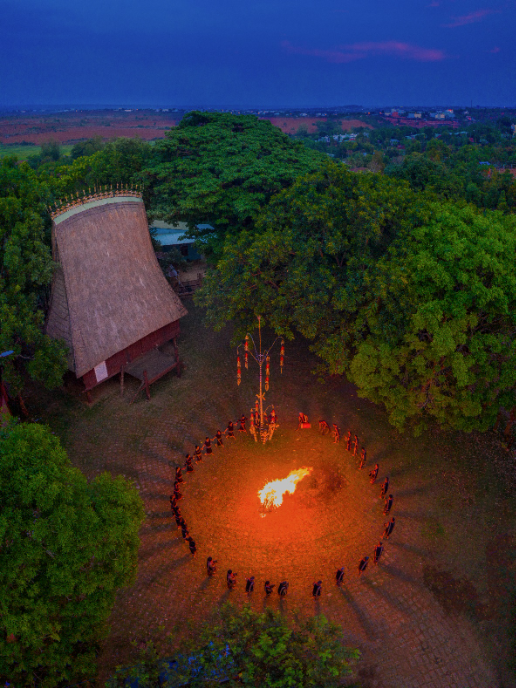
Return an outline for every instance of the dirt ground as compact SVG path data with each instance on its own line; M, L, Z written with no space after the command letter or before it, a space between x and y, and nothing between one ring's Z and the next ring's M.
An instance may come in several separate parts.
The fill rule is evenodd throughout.
M446 433L433 429L416 440L392 430L382 409L360 398L352 385L337 377L319 381L310 373L316 362L304 341L286 343L285 370L279 374L279 351L272 354L271 387L266 404L274 403L281 424L270 444L255 444L250 435L240 434L201 462L187 478L181 508L199 550L192 558L172 520L168 503L174 466L197 443L249 410L257 390L257 367L243 369L242 386L236 387L235 349L230 347L230 328L216 334L204 327L201 312L186 300L189 315L183 319L180 349L186 368L180 380L173 373L153 386L150 403L143 395L131 406L128 402L139 383L126 378L126 397L121 399L116 379L96 388L92 407L86 407L73 381L62 391L29 396L26 403L61 436L72 462L90 477L107 470L134 480L145 503L147 518L142 528L138 575L135 585L119 593L100 659L100 683L117 665L127 663L134 653L131 641L148 639L159 625L166 631L194 626L227 599L243 604L245 577L254 574L258 583L249 603L258 610L268 606L305 615L321 612L342 625L348 643L363 653L352 681L360 686L470 686L515 686L509 667L510 649L508 638L512 595L515 588L516 510L513 458L501 448L495 434ZM376 461L380 466L379 480L389 474L396 526L380 563L358 578L357 565L363 554L371 555L385 524L379 481L372 487L366 474ZM261 517L257 492L269 480L285 477L293 468L310 467L312 471L277 511ZM361 471L346 447L318 434L317 423L321 417L357 434L368 452L367 467ZM285 577L291 585L283 603L276 594L266 601L262 588L265 578L276 584ZM238 573L238 587L230 593L225 586L225 571L230 568ZM218 573L207 579L204 566L208 554L218 560ZM296 431L298 411L307 413L313 428ZM311 596L311 584L323 580L323 595L316 603ZM345 566L344 586L335 586L335 570Z

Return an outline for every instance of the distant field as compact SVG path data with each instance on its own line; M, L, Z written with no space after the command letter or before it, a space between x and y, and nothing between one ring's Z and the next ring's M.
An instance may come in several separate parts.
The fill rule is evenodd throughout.
M326 121L327 117L315 118L306 117L301 118L283 117L259 118L262 119L267 119L275 126L280 128L284 133L291 134L296 134L300 127L306 127L308 133L312 134L317 132L317 123ZM357 119L351 120L346 120L342 119L342 131L348 131L356 127L361 127L373 129L373 126ZM335 118L338 120L342 118Z
M164 137L167 130L177 125L181 116L169 114L140 111L123 112L117 111L92 111L86 112L20 114L0 118L0 144L18 145L26 142L38 146L52 139L62 144L71 144L98 136L105 140L121 137L139 137L143 140L152 140Z
M21 160L25 160L30 156L39 154L41 151L41 147L37 145L25 145L9 144L5 145L0 143L0 158L9 155L16 155ZM69 154L72 148L72 145L61 145L61 152L64 154Z

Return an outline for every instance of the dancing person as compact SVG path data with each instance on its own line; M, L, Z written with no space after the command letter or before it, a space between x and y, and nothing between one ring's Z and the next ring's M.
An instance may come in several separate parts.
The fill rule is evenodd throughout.
M319 420L319 432L323 435L331 433L330 428L329 424L324 420L323 419Z
M189 544L189 548L192 555L194 556L196 552L196 545L194 539L190 536L188 536L186 540L187 540Z
M393 502L393 496L394 495L390 494L389 495L385 502L384 507L383 514L387 516L390 512L392 508Z
M247 418L244 414L240 417L239 422L239 426L238 431L246 433L247 432L246 425Z
M343 583L345 570L344 569L344 565L337 570L336 575L336 582L337 586L341 585Z
M255 578L256 577L252 576L250 578L246 578L246 585L245 589L246 593L251 594L254 590Z
M193 472L194 470L194 468L192 464L192 458L190 454L187 454L186 457L185 468L187 472Z
M357 452L359 441L358 437L355 433L354 437L353 448L353 456L356 457L357 453Z
M315 598L320 597L322 592L322 580L313 583L312 596Z
M378 476L379 470L379 465L377 462L374 467L369 473L370 483L374 484Z
M202 460L202 451L200 446L198 445L195 446L194 454L196 461L196 463L200 463Z
M334 443L339 443L340 441L340 431L337 425L335 424L333 424L333 428L332 432L333 440Z
M176 466L175 475L175 481L179 483L182 483L184 479L183 479L182 475L181 468L180 466Z
M211 455L213 451L213 450L211 446L211 439L207 436L205 439L204 443L203 445L205 449L206 455Z
M378 544L375 546L374 550L373 561L374 565L377 565L384 550L384 547L381 540L380 540Z
M223 437L222 436L222 432L219 430L217 430L215 437L214 436L213 440L216 440L217 446L220 447L224 447Z
M217 561L215 560L210 556L207 559L207 576L211 576L215 573L216 569L216 565Z
M361 560L358 566L358 573L360 577L366 570L368 565L369 560L369 556L364 556Z
M289 584L287 580L280 582L280 583L278 587L278 594L281 598L287 595Z
M381 492L380 496L382 500L386 496L389 486L389 478L387 475L381 485Z
M235 439L234 432L234 425L231 419L228 423L227 427L225 430L226 437L229 438Z
M268 596L272 593L274 588L275 588L275 585L271 584L269 580L267 580L266 582L265 580L264 588L266 596Z
M349 429L346 438L346 450L349 452L351 452L351 443L352 445L351 436L351 432Z
M385 529L382 538L386 540L389 539L389 538L393 531L395 526L395 519L393 516L389 522L384 524Z
M231 569L230 568L227 572L227 585L230 590L233 589L236 584L236 579L237 573L233 573Z
M366 450L363 446L361 449L360 462L359 469L363 469L364 466L366 461Z

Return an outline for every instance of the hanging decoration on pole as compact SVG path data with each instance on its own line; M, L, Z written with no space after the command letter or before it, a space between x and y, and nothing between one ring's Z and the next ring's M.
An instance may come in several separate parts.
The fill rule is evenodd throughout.
M281 340L280 364L281 373L283 372L284 352L284 340L279 337L275 339L270 347L262 351L261 324L261 316L258 316L258 324L259 338L256 344L251 334L246 334L243 344L237 346L237 384L240 385L241 381L241 377L240 348L243 347L244 353L244 364L246 369L248 369L249 361L249 355L255 360L259 367L259 392L256 396L256 403L255 407L256 417L259 427L259 436L263 443L271 439L274 432L277 426L275 413L270 423L267 423L267 416L264 410L265 395L263 389L267 392L269 390L271 374L270 369L270 353L278 340ZM263 366L265 363L265 380L263 380Z

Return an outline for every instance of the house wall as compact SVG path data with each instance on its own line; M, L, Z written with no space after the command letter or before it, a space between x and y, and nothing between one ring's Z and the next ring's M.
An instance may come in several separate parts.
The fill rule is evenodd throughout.
M94 368L89 371L82 377L86 390L90 390L100 383L119 373L123 365L130 363L150 350L164 344L168 341L179 335L180 329L179 319L153 332L124 349L118 352L105 361L107 372L107 376L98 381Z

